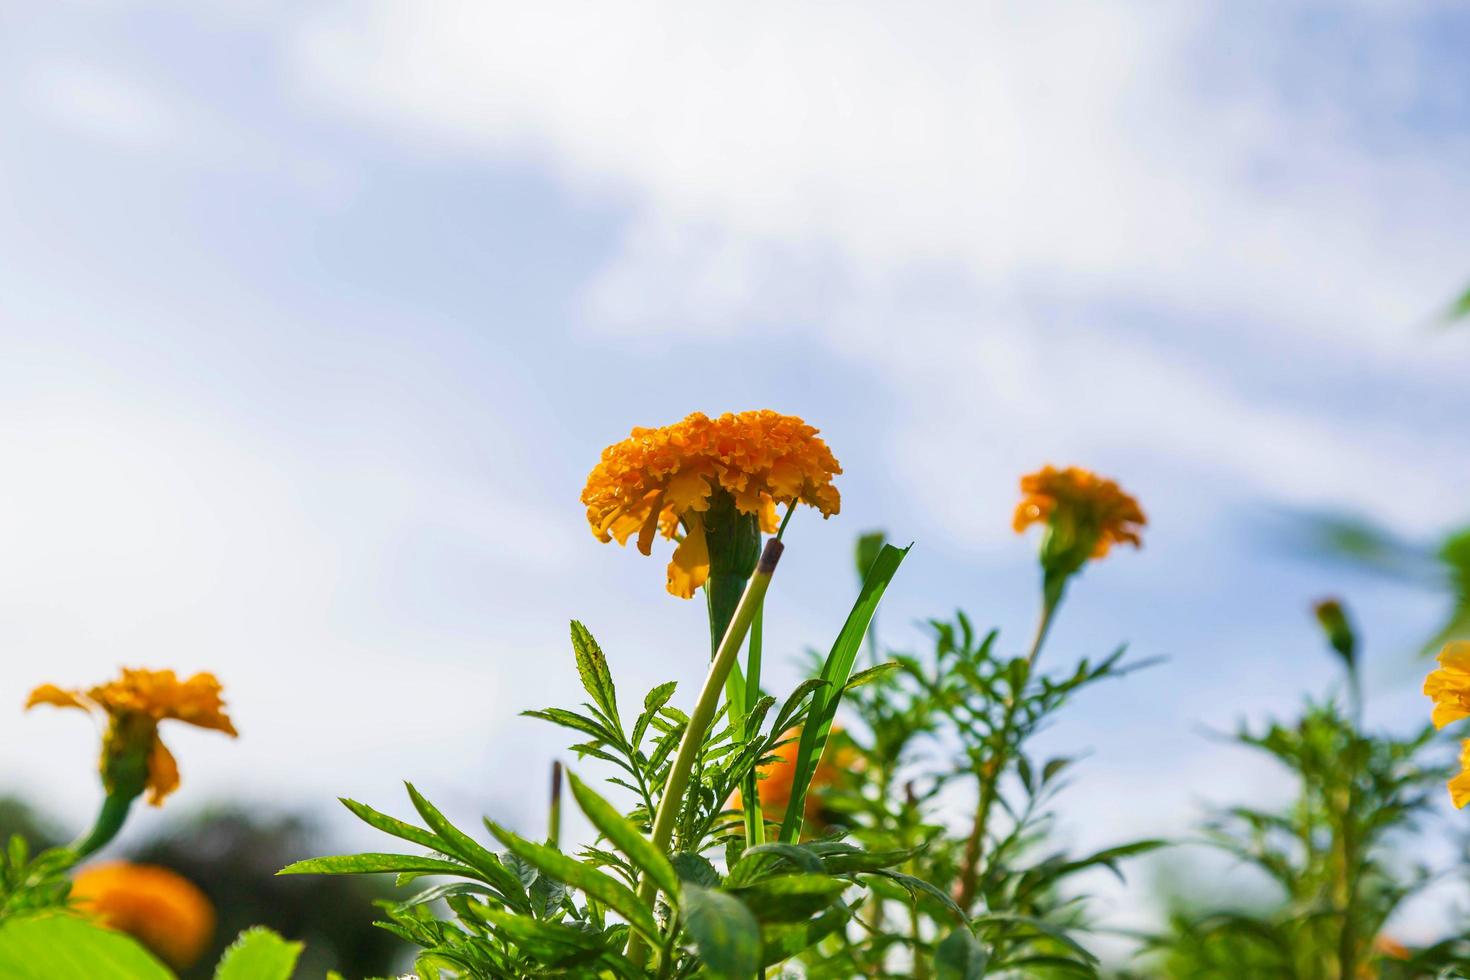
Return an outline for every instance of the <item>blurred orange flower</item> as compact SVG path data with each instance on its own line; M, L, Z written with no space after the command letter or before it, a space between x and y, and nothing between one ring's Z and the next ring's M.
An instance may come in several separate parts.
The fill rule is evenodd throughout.
M1136 500L1122 490L1116 482L1102 478L1086 469L1074 467L1058 470L1050 465L1021 478L1022 499L1013 517L1013 528L1019 534L1035 523L1045 523L1055 532L1062 532L1070 542L1086 543L1087 551L1081 558L1104 558L1114 544L1128 543L1136 547L1142 546L1139 531L1148 522Z
M764 815L769 819L781 821L793 794L797 760L799 753L801 728L794 728L783 734L783 743L772 752L777 759L758 770L757 793ZM824 791L842 784L851 761L851 751L833 747L833 742L842 734L841 726L833 726L827 747L813 774L803 805L803 814L807 825L815 829L823 828ZM731 799L731 809L742 809L741 794L737 791Z
M1434 701L1431 719L1436 728L1440 729L1453 722L1470 716L1470 641L1459 640L1448 643L1437 656L1440 667L1427 676L1422 691Z
M44 684L32 691L26 703L26 709L42 704L85 710L107 718L108 724L103 743L102 774L109 793L118 789L113 784L119 761L142 755L146 761L146 784L149 802L157 807L180 783L176 760L158 736L157 727L162 720L176 720L236 737L237 731L224 711L220 684L211 673L199 673L181 682L172 670L123 669L118 679L83 691Z
M71 894L81 909L95 916L106 925L132 936L175 969L182 970L194 964L208 948L215 929L215 911L204 893L190 881L167 868L123 862L108 862L85 867L76 874Z
M593 533L603 542L616 538L621 545L636 534L639 551L648 556L656 532L673 539L682 524L684 535L668 567L668 592L688 599L709 577L710 560L703 520L715 494L728 493L739 513L758 516L761 531L774 534L778 525L777 504L807 503L829 517L840 509L840 495L830 481L843 470L815 428L795 417L761 409L711 418L695 412L680 422L655 429L634 427L629 438L606 448L590 474L581 497Z

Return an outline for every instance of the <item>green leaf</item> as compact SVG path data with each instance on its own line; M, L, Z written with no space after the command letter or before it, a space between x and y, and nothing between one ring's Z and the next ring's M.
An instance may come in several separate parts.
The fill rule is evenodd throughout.
M518 879L502 865L497 856L456 827L410 783L404 783L416 810L443 843L441 847L475 868L483 878L501 891L507 901L523 910L527 908L524 891L520 888Z
M850 911L844 906L836 905L829 911L807 922L769 924L762 929L763 945L763 966L769 966L805 951L828 936L840 931L852 917Z
M572 793L578 804L595 827L637 867L650 877L676 904L680 879L666 857L610 804L569 771L567 775Z
M438 851L443 848L443 844L433 833L378 811L369 806L347 798L339 798L340 802L355 815L371 826L392 836L418 844L431 850Z
M597 642L582 623L573 619L570 625L573 645L580 679L584 688L615 724L618 717L614 685L606 658Z
M613 743L617 741L613 734L595 720L565 709L557 708L523 711L522 715L540 719L588 735L603 742Z
M893 661L888 661L863 670L853 674L846 684L844 690L848 691L873 682L880 679L889 673L900 668L900 664Z
M150 953L127 935L102 928L73 914L58 913L8 919L0 928L0 976L10 980L174 980L174 975Z
M979 915L973 921L973 926L981 926L991 924L1017 924L1028 928L1057 942L1088 963L1096 964L1097 958L1073 939L1062 929L1050 923L1031 917L1010 913L999 912Z
M951 931L936 949L935 963L938 980L984 980L988 963L988 954L967 928L959 927Z
M856 570L859 580L864 580L887 542L886 532L879 530L862 533L857 540L854 554Z
M945 891L922 879L903 873L887 870L873 872L878 877L894 881L900 885L912 896L916 898L921 894L935 900L940 906L951 914L962 927L968 920L964 912Z
M290 980L303 946L301 942L290 942L265 927L255 927L243 931L225 952L215 972L215 980Z
M918 848L878 851L865 851L857 850L826 855L821 860L822 867L828 874L851 874L870 873L899 865L911 859L924 848Z
M853 884L849 881L817 874L797 874L764 878L750 885L729 890L740 898L760 921L787 922L807 919L828 906L845 890Z
M748 847L740 858L730 869L727 882L732 887L751 884L763 877L768 870L779 866L778 861L783 859L803 871L819 874L823 869L823 862L815 853L800 845L772 842Z
M911 547L900 549L885 544L869 570L859 595L822 668L821 677L829 686L814 691L806 723L803 727L792 785L792 793L781 829L780 840L794 844L801 835L806 793L823 751L843 692L865 634L885 591Z
M762 965L762 945L759 925L746 906L734 897L725 893L687 883L682 891L681 908L684 914L685 928L693 940L708 976L725 980L747 980L756 975Z
M297 874L360 874L383 873L449 874L465 877L480 877L476 870L460 863L428 857L383 853L362 853L364 854L322 857L296 862L277 872L278 875Z
M700 855L689 852L681 852L673 856L671 862L682 882L688 882L705 887L717 887L721 881L719 874L710 861Z
M651 942L657 942L659 929L650 911L632 890L615 879L554 849L533 843L488 820L486 824L491 833L513 853L547 875L584 892L618 913Z
M607 947L602 935L560 923L540 920L479 905L475 910L477 915L482 917L519 946L539 949L553 954L571 951L601 951Z

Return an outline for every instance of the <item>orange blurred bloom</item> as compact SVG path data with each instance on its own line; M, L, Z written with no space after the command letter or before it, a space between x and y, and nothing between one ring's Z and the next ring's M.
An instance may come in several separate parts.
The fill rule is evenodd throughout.
M636 534L639 551L648 556L656 532L672 540L682 524L684 535L668 567L668 592L689 599L709 576L710 560L703 519L715 494L729 494L738 512L758 517L761 530L773 534L778 528L777 504L807 503L827 517L838 512L841 498L831 481L842 469L816 429L796 417L761 409L711 418L695 412L681 422L655 429L634 427L629 438L606 448L590 474L581 497L593 534L605 542L615 538L621 545Z
M782 820L793 795L797 761L799 753L801 728L794 728L783 734L783 743L773 751L774 761L758 769L757 794L765 817L778 822ZM833 742L842 732L841 726L834 726L830 733L827 747L813 774L803 805L803 814L807 827L818 829L825 827L823 791L840 785L844 780L850 761L851 751L833 747ZM732 797L730 808L738 810L743 809L739 791Z
M103 924L132 936L175 969L182 970L196 963L209 946L215 930L215 912L209 900L197 886L171 870L162 867L121 862L108 862L84 867L75 876L72 895L81 909L97 917Z
M1019 534L1033 524L1045 523L1055 532L1062 532L1070 542L1086 543L1088 552L1082 558L1098 559L1106 556L1114 544L1128 543L1136 547L1142 546L1139 531L1148 522L1136 500L1121 489L1116 482L1102 478L1086 469L1074 467L1059 470L1049 465L1020 479L1023 498L1014 515L1013 528Z
M139 755L146 757L146 783L149 802L157 807L180 783L176 760L158 736L157 727L162 720L176 720L236 737L237 731L224 711L220 684L211 673L199 673L181 682L172 670L123 669L118 679L83 691L44 684L32 691L26 703L26 709L42 704L79 709L106 717L108 726L104 736L101 769L109 794L118 788L112 784L118 762Z

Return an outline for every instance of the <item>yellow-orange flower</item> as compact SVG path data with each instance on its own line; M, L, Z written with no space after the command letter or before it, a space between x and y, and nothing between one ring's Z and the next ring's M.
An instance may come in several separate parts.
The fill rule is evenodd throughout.
M85 867L76 874L71 894L81 909L97 917L103 924L132 936L175 969L184 969L196 963L208 947L215 929L215 912L209 900L196 885L171 870L162 867L121 862L108 862Z
M783 743L773 751L775 760L758 770L761 775L756 784L758 797L765 818L777 821L782 820L793 795L801 729L793 728L783 735ZM841 726L834 726L825 751L812 776L803 805L803 813L807 827L819 830L825 826L823 815L825 790L841 785L851 761L850 750L846 751L832 744L842 733ZM731 809L742 809L741 795L737 790L730 803Z
M1139 531L1148 522L1136 500L1120 488L1118 484L1079 467L1060 469L1045 465L1040 471L1023 476L1021 480L1022 499L1013 518L1013 529L1019 534L1035 523L1045 523L1055 529L1060 525L1078 539L1087 539L1088 551L1084 558L1098 559L1106 556L1114 544L1128 543L1136 547L1142 546Z
M42 704L85 710L106 717L108 726L104 736L101 769L109 793L119 790L115 783L126 762L141 758L146 767L146 785L149 802L157 807L180 783L177 762L158 736L157 726L163 720L175 720L234 736L238 734L224 711L220 684L211 673L199 673L181 682L172 670L122 669L119 679L84 690L67 690L48 683L33 690L26 703L26 709Z
M1460 760L1461 772L1451 778L1447 784L1455 808L1464 808L1470 801L1470 739L1462 741Z
M796 417L761 409L712 418L694 412L680 422L659 428L634 428L629 438L606 448L590 474L581 498L593 533L603 542L616 538L620 545L636 535L639 551L648 555L656 532L673 539L681 526L685 533L668 567L668 591L689 599L710 575L710 557L703 519L717 494L728 494L739 513L757 516L762 532L777 531L777 504L807 503L827 517L838 512L841 498L831 479L843 471L816 429Z
M1430 673L1425 680L1423 692L1434 701L1431 718L1435 727L1441 729L1450 723L1470 716L1470 641L1461 640L1448 643L1438 655L1439 668Z

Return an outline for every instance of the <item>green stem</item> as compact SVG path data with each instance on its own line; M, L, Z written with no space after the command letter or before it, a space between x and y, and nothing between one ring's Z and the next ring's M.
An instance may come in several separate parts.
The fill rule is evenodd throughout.
M759 698L762 660L763 622L763 604L756 609L751 626L747 658L745 686L746 696L746 712ZM741 793L743 805L747 847L755 846L765 842L764 820L758 792L758 780L756 772L753 768L743 781Z
M750 579L720 643L675 755L653 824L651 837L655 848L668 853L674 827L683 803L691 772L717 708L726 679L735 662L757 612L760 608L783 548L779 541L773 539L767 542L755 572ZM646 962L647 949L635 934L630 936L626 955L636 966ZM654 905L658 885L646 875L639 888L639 896L650 908Z
M72 844L70 849L76 853L78 860L85 858L103 847L113 839L123 826L133 802L137 795L109 794L104 800L93 826L86 835Z
M1008 753L1021 694L1047 637L1063 592L1063 587L1048 583L1044 591L1044 601L1036 632L1025 662L1026 670L1020 686L1008 696L1002 720L999 743L988 767L979 773L979 797L971 833L967 839L961 869L960 881L955 894L956 903L967 912L975 897L978 885L980 862L990 814L998 799L1000 780L1009 762Z

